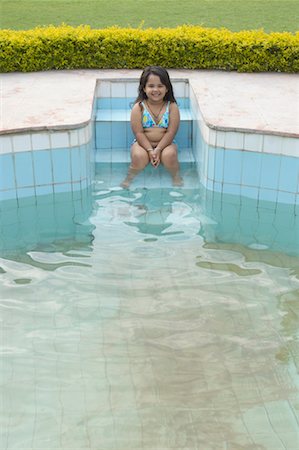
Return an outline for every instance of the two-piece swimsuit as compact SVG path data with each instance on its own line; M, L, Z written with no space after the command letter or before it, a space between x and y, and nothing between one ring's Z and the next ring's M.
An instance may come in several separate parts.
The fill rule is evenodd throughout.
M144 102L141 102L141 105L143 108L142 120L142 124L143 128L151 128L156 127L163 128L167 129L169 125L169 108L170 102L168 101L165 112L163 114L158 123L156 123L153 119Z

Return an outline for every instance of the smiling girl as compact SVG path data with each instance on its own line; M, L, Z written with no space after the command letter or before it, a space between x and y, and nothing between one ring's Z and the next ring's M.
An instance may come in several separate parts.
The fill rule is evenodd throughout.
M131 112L131 125L135 138L131 148L131 162L127 176L122 183L123 188L128 187L135 176L141 171L150 163L156 168L161 162L172 176L173 185L182 185L182 180L179 173L178 150L174 138L178 129L180 121L180 116L178 107L174 96L173 89L168 73L164 68L157 66L150 66L144 69L139 82L138 95Z

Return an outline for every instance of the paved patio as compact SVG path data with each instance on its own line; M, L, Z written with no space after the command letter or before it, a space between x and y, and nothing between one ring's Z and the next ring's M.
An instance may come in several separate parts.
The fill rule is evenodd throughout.
M184 78L189 80L198 99L202 114L207 124L213 127L222 129L228 128L234 130L263 132L270 134L299 137L299 77L295 74L267 73L258 73L252 74L220 71L176 70L169 70L171 78ZM66 128L86 124L90 120L95 84L97 79L128 78L138 79L142 70L78 70L76 71L57 71L26 73L1 74L2 101L2 115L0 133L8 133L24 130Z

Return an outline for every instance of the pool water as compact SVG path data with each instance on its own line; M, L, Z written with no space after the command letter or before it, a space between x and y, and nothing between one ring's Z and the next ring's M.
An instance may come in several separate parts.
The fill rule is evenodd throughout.
M184 188L172 188L168 174L149 168L134 181L129 191L118 187L128 166L121 164L98 164L94 192L41 197L39 201L27 199L16 208L13 203L5 203L7 222L2 227L0 268L1 296L2 405L1 409L2 449L121 449L277 450L296 450L299 445L299 345L299 269L298 218L285 206L210 193L200 187L193 164L182 165Z

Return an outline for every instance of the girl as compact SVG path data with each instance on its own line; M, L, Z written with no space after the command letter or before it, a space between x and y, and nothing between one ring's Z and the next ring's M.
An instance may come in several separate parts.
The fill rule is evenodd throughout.
M174 96L173 89L168 73L164 68L157 66L150 66L145 68L141 76L138 91L138 96L131 111L131 125L135 138L131 148L131 164L126 178L122 183L122 187L128 188L134 177L150 162L154 167L158 167L161 162L170 173L174 185L182 185L182 180L179 173L178 153L174 138L179 126L180 119L179 110Z

